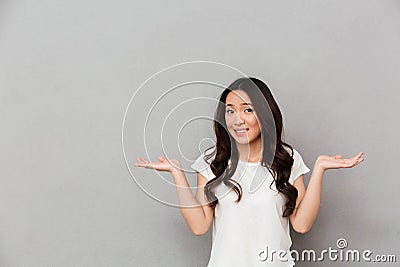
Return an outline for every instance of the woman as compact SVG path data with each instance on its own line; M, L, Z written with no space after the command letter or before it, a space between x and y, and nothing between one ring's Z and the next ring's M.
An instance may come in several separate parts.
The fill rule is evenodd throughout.
M216 144L210 154L203 153L191 166L197 173L197 191L194 197L178 160L159 157L159 162L151 162L139 157L135 166L171 172L177 187L178 198L183 216L192 232L197 235L205 234L213 222L212 249L208 267L243 266L294 266L294 261L290 254L291 239L289 229L289 220L295 232L304 233L309 231L318 214L323 174L327 169L351 168L363 161L362 152L351 158L343 159L341 155L332 156L322 155L316 159L307 190L304 184L304 174L310 171L297 150L281 140L283 127L281 112L267 85L259 79L245 77L236 80L222 92L215 114L214 125Z

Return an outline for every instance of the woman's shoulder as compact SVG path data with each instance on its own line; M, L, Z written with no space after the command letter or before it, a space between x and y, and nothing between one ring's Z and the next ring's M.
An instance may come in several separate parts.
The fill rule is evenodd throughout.
M215 177L215 176L212 172L210 166L211 162L214 160L215 156L216 155L213 155L209 157L206 155L210 155L208 152L208 154L205 152L201 152L201 153L191 166L192 169L200 173L204 176L209 180Z
M291 148L287 146L283 146L286 151L293 157L296 155L294 154L298 154L298 152L293 146L291 150Z
M296 165L302 162L303 160L303 159L299 151L293 147L292 148L292 150L290 149L291 148L285 146L285 148L289 154L293 159L293 165ZM293 150L293 153L292 155L292 151Z

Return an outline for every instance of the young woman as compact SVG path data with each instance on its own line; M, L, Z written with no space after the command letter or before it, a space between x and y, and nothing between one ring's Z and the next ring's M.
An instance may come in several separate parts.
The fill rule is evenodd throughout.
M198 236L207 232L213 223L212 248L208 267L286 266L294 266L294 261L290 253L291 239L289 229L289 219L295 232L304 233L309 231L318 214L323 174L327 169L351 168L363 161L362 152L353 157L344 159L339 155L332 156L322 155L317 157L307 189L304 184L304 174L310 171L303 161L300 153L282 140L282 114L267 85L259 79L244 77L236 80L223 91L215 113L214 126L216 143L210 154L203 153L191 166L197 173L197 193L193 195L180 164L177 160L159 157L159 162L151 162L138 157L135 166L170 172L175 181L182 214L192 232Z

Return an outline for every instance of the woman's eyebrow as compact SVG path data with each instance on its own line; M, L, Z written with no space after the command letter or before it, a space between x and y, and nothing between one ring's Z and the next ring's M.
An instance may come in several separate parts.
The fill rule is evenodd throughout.
M247 103L245 102L241 104L242 106L245 105L254 106L250 103ZM226 104L226 106L234 106L236 105L230 104Z

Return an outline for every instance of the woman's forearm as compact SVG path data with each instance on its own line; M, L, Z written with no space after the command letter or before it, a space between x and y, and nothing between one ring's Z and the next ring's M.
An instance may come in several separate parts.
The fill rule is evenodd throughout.
M203 234L206 223L206 219L204 211L202 207L198 201L194 196L188 183L185 174L180 170L176 170L171 173L175 181L179 204L181 212L186 222L191 230L194 234L198 235Z
M317 216L319 210L320 204L323 174L324 174L325 170L316 163L314 166L312 174L307 188L304 196L298 207L297 211L295 215L296 224L305 232L309 231Z

